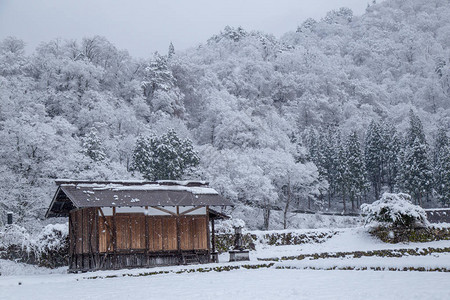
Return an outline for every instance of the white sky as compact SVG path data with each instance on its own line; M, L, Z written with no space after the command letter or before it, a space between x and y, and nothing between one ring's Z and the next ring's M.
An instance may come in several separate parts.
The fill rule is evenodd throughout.
M168 44L172 41L176 50L186 49L204 42L214 34L218 34L227 24L234 27L241 26L248 30L259 30L279 36L286 32L294 30L309 16L319 20L330 10L345 6L351 8L356 15L363 14L369 0L222 0L115 0L0 0L0 40L8 36L15 36L25 41L30 52L41 42L56 38L81 40L82 37L97 35L104 36L119 48L128 50L132 55L140 57L150 57L154 51L167 52Z

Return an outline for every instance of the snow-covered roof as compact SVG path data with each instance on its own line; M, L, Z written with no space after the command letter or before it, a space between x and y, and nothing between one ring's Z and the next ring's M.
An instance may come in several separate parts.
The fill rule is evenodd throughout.
M168 180L151 182L149 181L97 181L75 180L60 179L55 181L58 186L58 188L46 215L47 217L58 216L66 216L70 210L77 208L90 207L123 207L166 206L232 206L233 204L228 200L220 196L217 191L212 188L208 187L208 183L203 181L172 181Z

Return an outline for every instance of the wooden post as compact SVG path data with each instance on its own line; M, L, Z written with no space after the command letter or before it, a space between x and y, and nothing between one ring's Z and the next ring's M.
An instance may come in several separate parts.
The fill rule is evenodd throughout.
M88 235L87 233L88 243L88 248L89 270L92 270L94 266L94 252L92 242L93 226L92 213L93 209L89 208L86 209L87 218L88 226L87 224Z
M148 224L148 220L149 216L147 215L148 211L148 206L145 206L147 213L144 214L145 224L145 249L146 265L148 266L150 265L149 256L149 247L150 249L149 242L149 235Z
M99 249L100 251L99 244L99 214L97 209L94 209L94 219L95 229L94 234L96 234L96 238L95 257L95 264L97 270L100 266L100 254Z
M114 206L112 209L113 211L112 221L112 225L113 237L112 235L113 242L112 240L113 248L113 256L111 260L114 266L117 267L118 260L117 259L117 233L116 220L115 215L116 217L116 209Z
M182 258L181 241L180 223L179 206L177 206L176 209L177 214L176 219L176 225L177 243L177 249L179 256L180 264L182 264L183 263Z
M69 212L69 270L71 270L72 269L74 252L75 252L73 248L74 248L74 227L72 219L73 219L72 215L73 214Z
M206 220L207 238L208 256L208 262L211 262L211 241L209 225L209 206L206 206Z
M216 252L215 245L215 220L213 219L211 219L211 232L212 230L211 236L212 252Z

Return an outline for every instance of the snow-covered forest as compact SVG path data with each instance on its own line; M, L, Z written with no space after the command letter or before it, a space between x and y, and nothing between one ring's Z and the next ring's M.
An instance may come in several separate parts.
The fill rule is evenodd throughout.
M203 179L237 205L231 214L247 220L252 227L267 228L275 210L284 222L291 211L300 210L349 212L358 211L361 204L376 201L384 191L410 193L414 202L425 207L449 206L450 202L450 149L448 137L450 122L450 6L447 0L388 0L368 5L365 15L357 16L348 8L332 10L319 20L309 19L280 38L265 33L227 27L197 47L182 52L170 43L167 53L149 53L148 59L136 59L98 35L76 41L59 39L43 42L31 53L25 53L25 41L12 37L0 41L0 226L6 222L6 211L13 211L17 223L30 228L41 228L43 217L55 191L54 178L90 179L176 179ZM170 161L170 172L151 158L156 152Z

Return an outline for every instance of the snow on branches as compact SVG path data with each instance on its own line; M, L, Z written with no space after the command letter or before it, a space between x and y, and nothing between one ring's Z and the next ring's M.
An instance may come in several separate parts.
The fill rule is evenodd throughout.
M371 204L365 204L361 205L361 209L364 214L367 214L365 218L365 224L376 225L402 227L414 228L421 227L428 227L429 223L428 224L426 213L423 208L420 207L411 203L411 196L407 194L401 193L396 194L390 193L384 193L381 199L376 201Z

